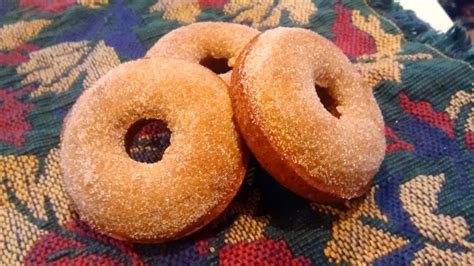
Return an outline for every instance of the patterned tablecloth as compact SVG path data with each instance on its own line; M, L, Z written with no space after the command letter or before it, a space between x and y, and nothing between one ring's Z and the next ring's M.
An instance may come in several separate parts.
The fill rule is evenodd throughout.
M449 263L468 264L474 262L474 72L474 51L463 29L457 26L444 35L438 35L426 25L388 0L315 0L257 0L147 0L143 1L73 0L1 0L0 5L0 188L0 265L22 263L138 264L147 263L178 264L209 264L271 263L296 264L359 263L402 264ZM96 233L78 219L72 211L61 187L58 160L59 137L64 117L81 92L109 70L122 62L142 57L148 48L165 33L184 24L208 20L244 23L263 30L281 25L309 28L333 41L353 62L373 89L386 121L387 154L373 187L365 197L338 206L325 206L308 202L283 189L254 162L238 196L222 217L203 230L181 241L159 245L148 245L124 243ZM136 134L132 156L140 159L153 155L153 124Z

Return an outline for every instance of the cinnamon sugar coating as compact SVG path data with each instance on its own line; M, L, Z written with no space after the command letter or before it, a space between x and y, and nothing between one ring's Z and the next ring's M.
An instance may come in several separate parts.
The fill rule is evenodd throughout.
M277 28L261 34L250 42L242 53L232 74L232 89L234 110L239 128L247 144L264 168L282 184L299 195L315 201L324 202L353 198L361 195L369 188L371 180L377 172L385 154L385 143L383 118L371 90L363 81L360 75L341 51L328 40L309 30L294 28Z
M180 59L195 63L199 63L208 58L221 59L227 59L228 68L232 68L240 52L250 40L260 32L257 30L244 25L222 22L198 22L173 30L158 40L156 44L148 51L145 57L154 57L159 56ZM231 71L219 75L230 85L230 75Z
M92 87L84 92L72 108L64 124L60 156L64 187L80 216L94 228L115 238L138 242L161 242L176 239L192 233L208 223L223 211L235 195L245 175L245 162L240 141L232 120L233 112L227 85L209 70L201 66L174 59L154 58L134 61L122 64L102 78ZM171 132L171 143L160 161L150 164L137 162L130 158L126 151L124 138L129 127L138 119L160 119L166 122Z

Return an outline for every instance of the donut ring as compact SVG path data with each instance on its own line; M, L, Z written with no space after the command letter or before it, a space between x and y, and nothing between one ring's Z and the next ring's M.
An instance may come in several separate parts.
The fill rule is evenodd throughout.
M263 167L283 185L298 194L313 201L328 202L353 198L361 195L369 188L371 180L378 170L385 153L384 125L380 110L371 92L355 69L339 49L330 42L312 31L294 28L277 28L261 34L250 42L240 56L232 75L232 89L234 110L238 126L247 144Z
M230 85L231 69L240 52L251 39L259 33L259 31L244 25L221 22L199 22L173 30L161 38L147 53L144 57L157 57L155 56L174 58L200 64L209 68L216 73Z
M137 242L162 242L183 237L206 225L223 211L237 192L245 174L246 165L239 138L232 120L233 113L229 91L226 84L212 72L202 66L173 59L157 58L138 60L120 65L98 81L93 87L83 93L70 111L63 129L60 157L63 174L63 185L80 216L94 228L115 238ZM164 120L172 133L170 146L166 150L161 160L153 164L141 163L130 158L126 151L124 137L129 127L141 118Z

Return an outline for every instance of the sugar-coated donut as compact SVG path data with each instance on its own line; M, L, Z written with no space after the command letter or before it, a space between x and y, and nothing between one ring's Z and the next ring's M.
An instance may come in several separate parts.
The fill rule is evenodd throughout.
M384 125L380 110L371 91L343 53L328 40L309 30L293 28L277 28L266 32L253 39L246 47L240 56L232 74L232 89L234 110L237 123L247 144L263 167L282 184L294 192L308 199L320 202L327 202L358 197L367 190L384 157L385 150Z
M191 62L201 64L211 69L229 84L230 80L231 70L240 52L250 40L260 32L257 30L244 25L222 22L199 22L173 30L161 38L147 53L145 57L156 57L154 56L168 57L185 60Z
M245 174L246 164L239 137L232 120L233 112L228 87L220 78L205 67L175 59L153 58L139 60L123 64L110 72L82 94L69 113L63 129L60 157L64 187L79 215L94 228L115 238L137 242L162 242L179 238L194 232L208 223L223 211L237 192ZM152 164L135 161L127 154L124 137L131 126L142 119L156 119L163 122L160 127L167 127L171 133L170 145L166 149L160 161Z

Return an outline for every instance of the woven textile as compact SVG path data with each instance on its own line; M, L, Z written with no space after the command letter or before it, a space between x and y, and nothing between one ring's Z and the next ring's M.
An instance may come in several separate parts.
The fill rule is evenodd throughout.
M111 1L105 0L0 0L0 265L27 264L242 264L291 264L296 265L349 263L402 264L469 264L474 262L474 51L462 28L456 25L448 34L439 35L409 12L386 0L314 0L180 0ZM59 138L64 117L82 91L107 72L122 62L139 58L164 34L184 24L210 20L242 23L263 30L281 25L309 28L333 41L352 61L373 89L384 116L387 145L386 157L370 191L364 197L339 205L326 206L308 202L282 188L253 160L243 185L236 199L219 219L192 236L169 244L151 245L125 243L97 233L79 220L62 189L58 158ZM144 162L160 158L156 134L160 134L160 124L149 123L133 136L129 152L131 157Z

